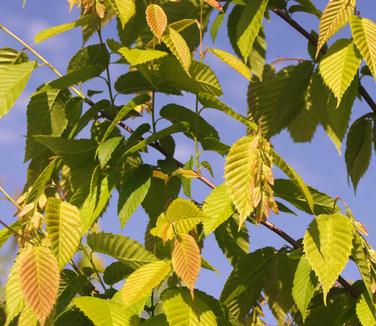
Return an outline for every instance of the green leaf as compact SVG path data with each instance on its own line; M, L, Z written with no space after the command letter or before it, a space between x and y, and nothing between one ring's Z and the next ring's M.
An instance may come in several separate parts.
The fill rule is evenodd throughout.
M45 92L37 92L32 96L27 108L27 132L25 156L25 162L42 154L46 150L44 146L35 140L33 136L40 135L61 136L68 123L65 111L65 104L69 97L67 91L53 90L49 90Z
M168 321L167 323L166 315L162 314L155 316L148 319L141 324L144 326L169 326Z
M288 10L291 13L300 12L304 12L309 13L314 15L318 18L320 19L321 15L320 9L319 11L312 2L311 0L295 0L300 4L290 6Z
M189 126L185 121L178 123L164 129L160 130L147 138L139 142L135 145L128 149L124 154L125 155L129 155L138 151L142 149L149 144L153 143L158 140L166 137L175 133L183 132L189 130Z
M229 276L224 286L221 296L221 301L227 306L229 310L235 317L240 318L245 316L253 305L257 302L263 288L267 272L271 265L275 256L275 250L269 246L248 254L242 257Z
M234 212L232 207L232 203L230 198L227 192L227 188L225 184L222 184L214 189L205 200L202 208L204 213L208 218L205 219L203 223L205 236L209 236L213 232L223 223L232 216Z
M203 222L207 217L192 201L180 198L177 198L170 204L166 212L159 217L157 221L156 227L151 230L151 235L157 236L161 238L165 241L173 238L180 234L186 234L195 228L198 224Z
M76 27L83 26L89 24L95 24L96 19L96 15L91 14L80 17L77 21L72 22L61 25L55 26L44 30L40 32L34 37L34 41L35 43L39 43L44 41L49 38L53 37L57 35L72 29Z
M170 274L171 270L171 261L156 261L145 265L139 268L134 272L127 278L126 282L120 291L121 291L122 296L124 304L127 308L131 306L143 298L150 295L151 291L156 287Z
M8 65L18 64L23 63L28 61L28 57L26 53L24 52L18 52L17 50L10 48L6 47L4 48L0 48L0 70L4 68Z
M302 315L304 321L308 314L308 307L313 296L317 285L317 280L310 266L308 261L305 256L302 256L297 267L294 277L292 293L295 302L298 308Z
M101 141L101 145L105 141L106 141L113 131L122 120L131 112L138 106L148 101L151 98L147 95L143 94L134 98L121 108L114 119L112 121L110 125L106 131Z
M136 13L136 7L135 0L109 0L109 2L119 18L122 24L123 29L125 26Z
M258 129L257 125L256 124L235 111L224 103L220 101L220 100L213 96L208 94L200 93L199 96L199 100L202 105L206 108L212 108L220 111L228 115L236 120L240 122L252 130L257 131Z
M53 159L48 165L38 176L37 180L34 183L26 198L26 203L30 203L34 201L37 201L42 194L43 194L48 183L51 180L52 174L56 166L57 159Z
M14 231L13 233L10 229L4 227L4 228L0 230L0 249L10 238L10 237L14 235ZM10 225L10 228L15 231L17 231L20 229L21 225L20 221L17 221Z
M233 69L246 78L246 79L251 80L251 71L248 67L248 66L243 63L240 59L225 51L218 49L209 49L209 51L215 55L221 60L227 64Z
M353 80L361 63L361 57L356 49L352 40L340 39L335 42L329 49L325 56L322 59L319 66L320 73L325 83L331 90L337 99L337 108L341 102L343 96Z
M353 104L357 94L359 83L358 78L355 78L345 93L338 108L336 108L337 104L337 101L324 84L320 75L316 71L313 75L310 90L310 96L312 104L311 111L317 118L322 125L330 139L336 147L339 153L341 153L341 145L347 130L350 119Z
M127 265L120 261L119 261L112 263L105 268L103 275L103 279L106 284L111 285L115 284L120 281L124 279L130 274L134 271L134 270Z
M1 70L0 91L0 119L10 111L17 99L21 94L27 83L36 65L34 61L32 61L14 65L8 65Z
M233 217L220 225L215 231L215 238L220 248L230 263L234 266L248 253L250 249L249 236L247 225L244 223L240 230L239 229L238 221L239 219L237 215L234 215Z
M69 63L67 71L68 73L72 73L76 71L82 72L88 68L92 66L97 65L102 67L103 72L110 62L110 56L105 46L101 44L94 44L89 46L81 48L72 58Z
M146 49L131 49L123 47L118 50L118 51L127 61L132 66L134 66L154 61L159 59L168 55L168 53L163 51Z
M244 10L243 11L237 26L236 32L238 40L237 41L237 45L245 61L251 52L253 44L262 26L262 22L264 15L268 2L267 0L257 0L248 2Z
M129 318L130 320L130 315L127 314L123 306L119 303L109 300L93 297L77 297L72 301L71 305L77 307L97 326L125 326L130 325Z
M87 236L87 242L90 247L93 251L105 254L120 260L128 266L134 269L151 262L156 261L156 257L148 251L139 243L127 237L121 235L117 235L110 233L106 233L103 232L99 233L92 233Z
M214 138L219 140L219 136L217 130L204 119L200 116L197 116L193 111L186 108L182 106L175 104L169 104L160 109L160 116L168 120L173 123L177 123L183 121L188 123L190 127L188 132L185 134L189 137L193 138L192 134L196 135L197 139L201 141L208 137Z
M6 303L5 307L6 315L6 324L4 325L9 325L10 322L21 313L22 310L25 305L24 295L21 287L20 272L20 261L17 257L10 271L6 285L5 290L5 299Z
M372 151L372 122L367 116L363 116L355 121L350 128L347 138L345 157L347 169L348 174L351 179L355 190L356 191L359 181L364 174L367 170L371 159Z
M163 309L166 315L169 325L180 326L217 326L216 316L210 307L205 301L205 297L198 292L195 291L194 300L187 289L182 288L180 289L167 289L162 294Z
M46 220L48 236L51 242L51 248L58 261L59 269L62 269L69 261L73 257L79 246L82 234L82 229L81 220L78 209L74 206L66 202L61 202L60 199L51 197L47 199L46 212Z
M357 303L356 308L356 313L362 325L362 326L375 325L376 323L376 306L374 305L366 294L362 294Z
M173 54L179 61L185 71L189 74L189 71L192 59L190 50L185 40L180 33L173 29L168 27L165 33L162 37L162 40L170 50Z
M271 154L273 157L273 161L275 164L277 166L287 175L294 184L298 187L305 198L312 213L313 211L314 213L314 203L311 192L310 191L308 187L298 173L280 157L278 153L276 153L272 148L271 150Z
M303 242L304 251L307 259L312 268L318 277L323 288L324 302L326 305L326 298L329 291L332 287L348 261L349 257L351 253L353 236L353 227L350 219L340 214L327 215L323 214L315 218L309 226L305 234Z
M354 41L355 44L364 58L372 74L376 81L376 45L374 36L376 33L376 24L372 20L365 18L361 18L357 16L352 16L350 22L351 29Z
M266 66L261 80L255 77L251 80L248 90L248 118L259 125L264 135L268 138L279 133L282 129L287 127L306 106L306 101L305 94L307 91L313 70L313 66L312 62L306 61L294 66L289 66L276 73L271 66ZM282 107L280 103L285 103Z
M309 214L312 214L312 211L308 204L307 200L299 187L297 183L287 179L275 179L274 190L274 194L275 196L285 200L293 205L299 209ZM308 186L309 192L311 193L314 204L314 212L317 214L328 214L333 212L335 200L326 194L321 192L314 188ZM340 210L337 206L336 211Z
M97 150L98 154L98 158L102 169L103 169L111 158L112 154L122 141L124 137L114 137L107 140L99 145Z
M355 0L330 0L325 8L321 17L319 30L320 28L319 36L316 53L316 57L317 57L321 49L326 42L339 30L348 22L351 15L353 14L356 2Z
M132 175L129 179L125 181L124 185L119 195L118 206L118 214L121 224L122 229L133 214L137 208L142 202L146 196L150 187L151 183L152 170L150 166L144 165L135 170Z

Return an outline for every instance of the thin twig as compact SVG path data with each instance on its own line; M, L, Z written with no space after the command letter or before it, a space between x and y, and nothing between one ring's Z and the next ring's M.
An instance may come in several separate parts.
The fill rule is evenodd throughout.
M5 189L0 186L0 193L1 191L8 200L9 201L10 201L20 212L21 208L17 203L5 190Z
M107 289L99 273L99 272L96 267L91 255L89 254L84 246L81 247L83 248L81 248L85 255L87 257L91 264L98 279L98 280L102 287L105 292L107 291Z

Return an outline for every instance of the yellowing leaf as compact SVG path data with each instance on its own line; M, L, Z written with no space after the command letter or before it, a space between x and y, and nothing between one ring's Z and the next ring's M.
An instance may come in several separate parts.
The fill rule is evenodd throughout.
M124 285L121 290L124 306L129 307L136 303L144 297L149 295L153 288L157 287L163 280L167 277L171 270L171 261L156 261L143 266L138 269L130 275L128 277Z
M142 64L156 60L168 55L168 53L163 51L154 50L134 49L130 49L123 47L124 48L120 48L118 52L129 62L129 64L133 66Z
M270 146L268 142L258 135L252 135L241 138L232 146L226 159L225 168L225 181L228 193L239 214L239 230L247 217L254 213L258 222L268 217L270 208L277 212L277 207L275 203L271 186L275 182L271 170L271 158L269 154Z
M162 40L171 51L173 54L179 61L185 71L189 74L189 69L192 61L191 54L190 50L185 40L180 33L173 29L169 27L166 31L165 35L163 35Z
M167 17L163 9L158 5L154 4L150 4L146 9L146 17L147 23L150 29L158 40L160 40L167 27Z
M5 308L6 314L6 325L8 325L15 317L19 315L25 305L23 294L21 286L20 275L19 270L20 272L20 261L19 256L15 261L12 267L6 284L5 293L5 298L6 304Z
M376 24L372 20L355 16L352 16L350 23L351 28L354 42L364 58L371 72L376 80Z
M122 24L123 28L128 22L135 14L136 13L136 9L135 0L109 0L110 3L112 7L118 16Z
M225 51L218 49L209 49L209 51L213 53L215 55L221 60L227 64L233 69L242 75L248 80L251 80L251 70L237 57Z
M200 249L196 242L194 238L188 234L182 234L179 238L175 240L172 255L172 263L175 273L180 277L190 290L193 298L193 293L194 287L198 277L201 267L201 262Z
M165 213L164 213L158 218L156 227L151 230L151 234L159 237L166 241L174 238L174 236L182 234L186 234L193 229L207 217L204 214L195 204L188 200L179 198L172 202Z
M26 306L22 311L19 318L18 322L18 326L36 326L38 325L38 321L35 314L34 313L30 308Z
M48 236L51 241L51 248L58 261L59 269L62 269L74 255L79 246L82 234L82 229L81 220L78 209L74 206L66 202L62 202L57 198L49 198L46 207L46 220Z
M45 247L30 247L21 253L19 258L20 262L20 277L22 289L26 303L35 314L40 322L43 323L51 312L56 301L58 292L59 282L59 278L58 265L56 259L50 250Z
M316 57L317 57L322 47L328 40L331 37L348 22L350 17L354 11L356 0L330 0L322 14L320 22L319 31L320 29L316 53Z
M218 10L222 12L223 10L223 8L219 2L215 0L205 0L209 5Z
M324 302L326 305L326 298L329 291L332 287L345 266L351 253L353 236L353 227L350 219L340 214L327 215L323 214L314 219L308 228L304 236L303 245L307 260L318 277L323 288Z
M332 45L325 56L322 59L319 66L320 73L325 83L331 90L337 99L337 106L338 108L344 94L352 82L356 74L361 62L361 58L352 41L351 40L341 39Z

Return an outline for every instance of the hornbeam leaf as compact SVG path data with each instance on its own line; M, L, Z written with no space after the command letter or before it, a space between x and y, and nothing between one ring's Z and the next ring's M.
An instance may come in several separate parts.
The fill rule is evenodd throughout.
M233 69L246 78L246 79L251 80L251 71L240 59L229 53L225 51L218 49L209 49L209 51L215 55L221 60L227 64Z
M167 27L167 17L163 9L158 5L154 4L150 4L146 9L146 17L147 23L150 29L158 40L160 40Z
M175 239L174 244L172 255L172 265L175 272L182 280L187 286L190 289L192 297L194 296L194 287L200 272L201 266L201 260L200 249L196 241L191 235L187 234L182 234Z
M316 58L318 55L322 47L328 40L331 37L349 21L350 17L354 11L356 0L330 0L325 8L321 17L319 29L320 29L319 36L316 53Z
M13 65L7 65L5 68L1 69L0 90L0 119L9 112L19 96L20 96L28 81L36 65L34 61L30 61L24 63Z
M324 302L326 305L326 298L329 291L332 287L348 261L349 257L351 253L353 236L353 227L349 218L340 214L335 214L331 215L323 214L314 219L306 231L303 241L303 246L307 260L318 277L323 288Z
M136 12L136 7L135 0L109 0L110 3L120 20L122 24L123 28L135 14Z
M202 208L204 213L208 218L203 221L204 230L205 236L209 235L213 232L234 213L231 200L228 194L226 184L222 184L214 189L205 200Z
M372 122L367 116L363 116L354 122L349 131L347 138L345 155L347 170L349 176L353 184L355 191L359 182L361 178L367 170L369 165L372 153Z
M361 62L361 58L352 41L353 40L340 39L331 46L326 54L322 59L319 66L320 73L325 83L331 90L337 99L337 108L341 102L343 95L351 84L356 74Z
M136 269L141 266L147 264L151 262L156 261L156 257L151 253L145 249L142 245L135 241L127 237L110 233L101 232L99 233L92 233L87 236L87 243L93 251L105 254L120 260L133 269Z
M77 297L72 301L71 305L73 305L80 309L96 326L125 326L130 325L129 320L131 316L127 313L122 304L114 301L93 297Z
M48 235L51 241L51 248L58 261L59 269L62 269L69 261L73 257L79 246L82 234L82 228L80 215L78 209L74 206L66 202L62 202L60 199L51 197L47 199L46 212L46 220Z
M185 40L180 33L173 29L169 27L162 38L162 40L171 51L173 55L177 58L185 71L189 74L189 69L192 61L191 54L190 50Z
M369 19L363 18L357 16L353 16L350 20L350 24L354 41L355 44L364 58L375 80L376 80L376 23Z
M131 49L123 47L118 50L119 53L128 61L131 66L134 66L146 63L155 60L159 59L168 55L168 53L163 51L147 49Z
M262 22L264 15L268 2L268 0L256 0L252 1L248 1L247 5L243 11L237 26L236 32L237 36L237 45L243 57L244 61L246 61L252 50L253 44L262 26Z
M5 307L6 315L6 321L5 325L9 325L15 317L17 317L25 306L25 302L24 297L22 290L20 276L20 260L18 256L13 265L10 271L6 285L5 290L5 299L6 303Z
M180 326L217 326L216 316L206 301L204 296L199 292L195 292L195 296L193 301L188 290L183 288L178 289L167 289L162 294L162 299L163 309L166 315L169 325Z
M308 261L305 256L302 256L297 267L294 277L292 293L295 302L298 308L302 315L304 321L308 314L308 306L314 294L317 284L317 280L310 266Z
M92 14L89 14L84 16L73 22L68 23L61 25L56 26L40 31L34 38L34 42L36 43L40 43L44 41L49 38L50 38L67 31L80 26L84 26L88 24L95 24L96 22L96 16Z
M356 308L356 313L362 325L363 326L365 326L376 325L376 305L374 305L370 299L367 295L368 294L362 294L357 303Z
M18 326L36 326L38 325L38 321L35 314L29 307L25 306L20 315L18 321Z
M151 170L150 166L144 165L139 168L135 170L131 177L124 183L124 186L120 193L118 203L118 214L123 229L126 223L138 207L142 202L146 196L150 187L151 183L152 170Z
M172 239L177 235L186 234L190 231L194 229L198 224L203 222L207 217L192 201L180 198L177 198L171 203L166 212L161 214L157 221L156 227L151 230L151 235L157 236L161 238L165 241Z
M151 291L161 283L168 275L171 271L171 261L155 261L139 268L128 277L124 285L120 291L121 291L123 302L126 307L129 307L136 303L143 298L149 295Z
M5 228L5 227L0 230L0 249L9 239L9 238L15 235L14 233L13 230L14 231L18 231L22 225L21 221L19 220L10 225L10 226L13 231L7 228Z
M38 320L43 324L44 322L51 312L56 301L58 292L59 282L58 264L56 258L48 248L39 246L41 247L30 247L20 253L20 270L19 270L22 289L27 306L34 312Z
M26 53L24 52L18 52L17 50L7 47L0 49L0 69L5 68L5 66L10 65L23 63L28 61L28 57Z

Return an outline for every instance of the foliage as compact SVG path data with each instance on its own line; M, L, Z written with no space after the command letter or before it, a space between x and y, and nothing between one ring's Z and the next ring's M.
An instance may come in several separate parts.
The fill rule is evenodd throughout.
M0 247L15 235L19 250L6 282L4 310L0 305L0 321L5 310L5 325L150 325L164 326L265 325L263 306L267 304L279 325L374 325L376 320L376 251L367 244L365 227L355 218L346 204L308 185L272 146L272 138L285 129L297 143L310 141L320 123L339 151L346 135L345 158L348 174L355 190L368 168L376 142L376 104L362 83L365 78L376 77L376 23L355 14L356 0L330 0L322 14L311 0L280 1L276 0L186 0L182 1L112 0L68 0L70 8L79 7L80 17L75 21L46 29L35 36L35 44L77 27L82 29L84 44L70 60L66 74L62 74L40 54L1 24L0 29L21 43L20 49L0 48L0 118L9 113L32 75L38 74L40 65L47 64L57 76L55 80L47 80L31 95L27 110L25 161L29 164L23 194L14 201L1 186L0 190L16 207L16 221L0 230ZM309 40L307 59L276 69L277 62L267 62L264 18L278 19L277 15ZM202 255L207 237L213 237L233 268L218 299L195 288L201 269L216 270ZM226 104L228 91L222 88L210 58L215 56L219 65L226 65L249 81L247 112L243 113ZM225 144L212 123L201 113L210 108L237 122L247 133L233 144ZM270 222L270 216L281 212L310 215L312 219L300 242ZM249 224L262 225L287 241L288 245L280 249L269 247L250 252ZM120 233L141 206L148 217L144 243L140 243ZM120 228L116 234L99 231L98 222L105 223L104 213L115 193ZM223 183L217 187L205 175L217 170L216 161L204 161L202 153L212 151L225 158ZM191 159L183 163L175 158L180 133L195 144ZM320 19L318 32L308 32L294 18L297 11ZM354 100L361 97L372 108L349 125ZM352 284L339 275L351 259L359 269L360 280ZM233 48L230 52L218 47L205 48L207 33L215 40L228 37ZM195 101L185 108L169 96L170 103L159 104L157 94L184 96ZM102 94L104 90L89 90L86 81L105 79L109 96ZM200 182L211 188L203 202L199 202L193 185ZM111 20L116 20L118 33L105 40L102 32ZM326 45L347 24L350 35ZM164 157L156 162L147 155L151 147ZM110 78L115 63L122 74L112 83ZM273 167L279 168L287 178L275 179ZM128 125L129 119L144 120L133 130ZM35 61L30 60L25 51L30 51Z

